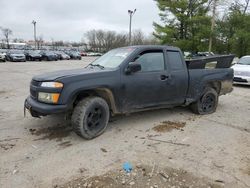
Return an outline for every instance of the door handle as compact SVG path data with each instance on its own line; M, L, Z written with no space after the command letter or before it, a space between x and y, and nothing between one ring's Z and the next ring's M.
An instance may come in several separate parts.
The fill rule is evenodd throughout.
M161 74L160 79L163 81L169 78L170 77L166 75L162 75Z

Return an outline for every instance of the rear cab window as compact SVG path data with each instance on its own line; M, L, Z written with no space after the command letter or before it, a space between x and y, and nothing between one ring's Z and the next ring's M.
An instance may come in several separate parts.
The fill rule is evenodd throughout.
M182 70L184 69L183 61L181 53L178 51L171 50L167 50L166 52L167 54L167 58L171 68L173 71Z

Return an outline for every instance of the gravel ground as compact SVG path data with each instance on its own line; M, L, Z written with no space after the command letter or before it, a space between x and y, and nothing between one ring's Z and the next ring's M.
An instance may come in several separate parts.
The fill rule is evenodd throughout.
M218 108L216 113L204 116L193 115L188 108L181 108L165 109L143 112L124 116L113 117L105 133L96 139L88 141L82 139L73 132L69 122L64 120L63 116L50 116L39 119L32 118L29 114L24 119L23 114L23 106L24 100L29 93L29 83L33 75L45 72L63 69L80 68L94 59L87 57L79 61L39 62L13 63L0 63L0 70L0 188L11 188L16 187L22 188L72 187L111 187L122 187L166 187L170 186L181 187L189 186L198 187L250 187L250 87L236 86L231 94L220 97ZM123 162L131 162L133 169L131 173L127 175L122 169ZM172 179L176 175L181 178Z

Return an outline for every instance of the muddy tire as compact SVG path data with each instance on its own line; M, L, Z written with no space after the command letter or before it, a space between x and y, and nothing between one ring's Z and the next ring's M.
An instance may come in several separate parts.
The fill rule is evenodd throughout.
M102 134L105 130L107 126L109 119L110 112L109 111L109 107L106 101L103 99L99 97L87 97L79 102L74 109L73 112L71 120L74 132L78 135L86 139L92 139Z
M209 114L215 112L218 104L218 94L215 89L209 87L204 90L204 94L201 96L199 100L192 104L191 105L191 109L194 113L202 115Z

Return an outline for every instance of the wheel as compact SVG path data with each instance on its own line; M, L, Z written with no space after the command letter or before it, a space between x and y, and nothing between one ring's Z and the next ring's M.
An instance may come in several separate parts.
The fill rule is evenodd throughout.
M209 87L204 90L204 94L201 96L199 100L192 104L191 103L191 108L194 113L203 115L207 114L211 114L211 113L215 112L218 104L218 94L215 89Z
M102 134L105 130L107 126L109 119L110 112L109 111L109 107L106 101L103 99L99 97L87 97L79 102L74 109L73 112L71 120L73 128L76 134L86 139L92 139Z

